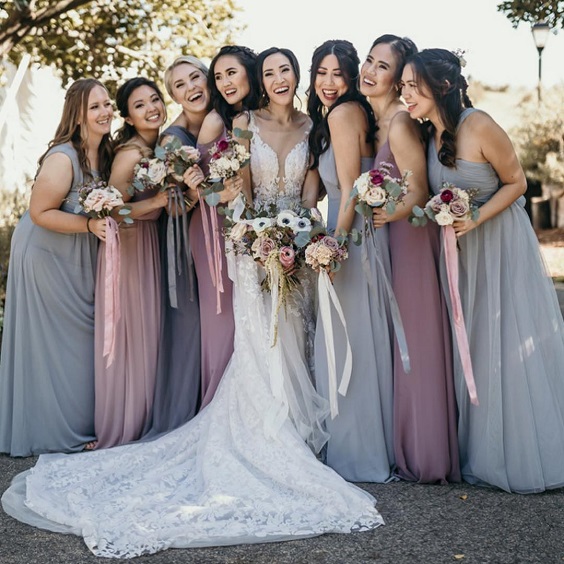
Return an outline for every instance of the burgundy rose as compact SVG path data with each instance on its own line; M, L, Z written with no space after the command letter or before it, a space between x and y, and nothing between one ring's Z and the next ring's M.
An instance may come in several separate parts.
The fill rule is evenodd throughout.
M218 151L223 152L227 150L229 146L229 144L227 140L226 139L222 139L218 142L217 147Z
M449 203L454 197L454 193L449 189L445 189L440 193L440 197L441 201L445 203Z
M370 178L373 185L378 186L382 185L384 181L384 177L379 170L375 169L370 171L369 172Z

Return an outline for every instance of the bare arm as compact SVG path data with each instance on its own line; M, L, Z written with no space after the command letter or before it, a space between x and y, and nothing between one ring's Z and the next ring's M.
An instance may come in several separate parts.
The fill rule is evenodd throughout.
M319 195L320 177L317 169L309 170L307 171L302 190L301 198L303 206L310 209L317 207Z
M374 208L373 213L374 227L382 227L385 223L404 219L410 215L412 209L415 205L424 206L428 197L428 186L425 147L421 138L418 124L405 111L401 111L391 120L388 137L391 151L394 157L400 173L403 175L408 171L412 172L407 180L408 184L407 193L392 215L388 215L384 208Z
M103 240L105 236L105 219L90 219L82 215L66 212L59 209L71 188L73 180L73 170L70 158L63 153L53 153L46 158L42 165L33 187L31 195L29 212L31 220L36 224L46 229L60 233L84 233L90 231Z
M122 195L124 202L129 202L132 196L128 193L128 189L131 185L133 178L135 165L141 160L142 156L141 152L135 148L129 149L121 149L116 155L113 162L110 176L109 183L119 190ZM138 218L159 208L165 207L168 203L168 194L165 192L159 192L154 196L144 200L129 203L128 205L131 209L129 216L132 220ZM121 218L116 210L113 214L117 220Z
M490 116L482 112L475 112L464 122L458 137L466 136L464 144L457 139L461 146L459 153L461 157L471 161L480 161L489 162L499 177L502 184L501 188L480 208L479 216L476 221L469 220L454 222L454 228L457 236L463 235L477 226L494 217L515 202L526 190L526 178L518 159L513 146L507 134Z
M250 164L240 169L238 175L242 181L240 184L243 194L249 203L253 202L252 183ZM242 130L247 130L249 125L249 116L245 113L241 113L233 120L233 129L238 128ZM232 178L225 181L226 190L232 190L237 188L231 184L237 184L237 177ZM250 152L250 141L251 140L237 137L233 137L241 144Z
M340 205L336 228L336 233L344 232L349 233L352 227L355 215L355 201L349 201L354 182L361 175L361 167L362 149L364 145L364 139L366 132L366 118L361 107L353 103L347 103L338 107L330 114L328 122L332 144L335 156L337 173L341 194Z
M198 144L201 145L212 143L218 140L222 136L224 129L224 124L218 113L214 110L211 110L205 117L198 135Z

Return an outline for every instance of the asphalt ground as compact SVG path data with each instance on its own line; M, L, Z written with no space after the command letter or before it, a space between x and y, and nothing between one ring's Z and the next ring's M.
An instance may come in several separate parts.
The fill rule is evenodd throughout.
M137 564L344 564L444 564L458 562L465 564L551 564L564 563L564 488L539 494L521 495L466 484L438 485L422 485L404 482L396 482L388 484L358 484L377 498L377 506L386 523L374 531L345 535L324 535L316 538L278 543L199 549L174 549L129 560ZM106 560L93 556L79 537L48 532L28 526L13 519L0 510L0 564L89 564ZM21 459L0 455L0 492L4 491L16 474L33 466L37 457ZM564 283L557 283L556 287L561 308L564 314Z
M442 485L424 485L402 482L387 484L358 484L377 498L377 506L386 524L371 532L342 535L330 534L310 539L285 542L202 549L173 549L129 560L135 563L166 564L204 563L217 564L246 564L250 563L273 564L371 563L392 564L414 563L437 564L459 562L473 564L564 563L564 488L539 494L521 495L466 484ZM92 555L79 537L48 532L25 525L0 512L0 564L86 564L105 561ZM0 454L0 490L4 492L15 474L33 466L37 458L15 459Z

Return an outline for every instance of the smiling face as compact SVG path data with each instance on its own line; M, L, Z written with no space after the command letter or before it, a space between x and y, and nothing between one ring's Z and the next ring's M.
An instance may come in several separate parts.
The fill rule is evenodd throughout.
M379 43L372 48L360 70L360 90L362 94L368 97L375 98L389 95L392 91L395 96L395 75L397 68L396 58L390 45L385 43Z
M159 129L163 124L166 118L166 113L164 104L156 91L151 87L147 85L142 85L132 91L128 99L128 117L124 120L131 125L139 132L144 131L154 131Z
M210 95L207 83L207 79L202 70L189 63L182 63L172 69L170 81L170 92L174 101L181 105L187 112L198 113L205 112L209 102Z
M283 53L275 53L265 58L262 70L262 82L266 93L271 102L281 105L285 105L292 104L297 85L297 78L290 61Z
M412 65L408 64L403 71L401 83L401 90L402 96L407 106L408 111L413 119L429 119L434 122L438 119L437 106L428 88L423 83L419 84L415 75Z
M218 90L223 97L230 105L235 106L242 103L243 99L250 93L250 84L245 67L241 64L237 57L230 55L224 55L219 58L215 64L213 79Z
M97 85L93 87L88 96L88 103L85 122L82 134L84 138L101 137L110 133L111 129L113 114L113 107L112 102L106 89Z
M345 94L349 90L348 85L339 63L338 59L335 55L331 54L323 58L317 69L314 70L315 74L315 80L314 84L315 92L324 106L329 107L333 105L339 97Z

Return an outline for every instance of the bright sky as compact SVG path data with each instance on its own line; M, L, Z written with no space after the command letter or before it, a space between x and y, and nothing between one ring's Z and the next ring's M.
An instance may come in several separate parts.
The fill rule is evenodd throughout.
M302 71L302 89L307 87L311 56L315 48L328 39L346 39L355 44L362 62L375 38L385 33L410 37L420 49L433 47L465 49L467 64L464 75L493 86L506 85L536 87L538 74L538 55L529 25L522 23L515 30L507 17L496 9L498 0L377 0L236 0L243 11L238 18L248 26L236 41L259 51L273 46L290 48L298 57ZM564 84L564 29L556 35L551 33L542 54L542 85ZM364 8L366 4L372 5L370 9Z

